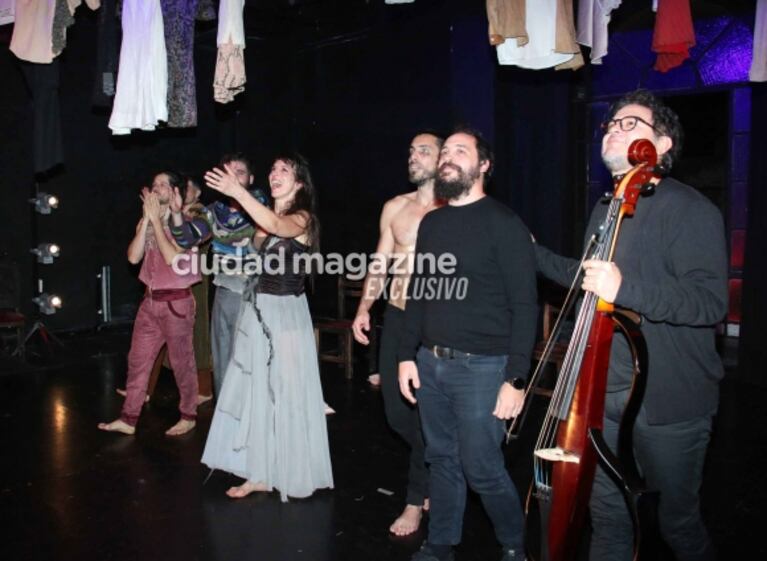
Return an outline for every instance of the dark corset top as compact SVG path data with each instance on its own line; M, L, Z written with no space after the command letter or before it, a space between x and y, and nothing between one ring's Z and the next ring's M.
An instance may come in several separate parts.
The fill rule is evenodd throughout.
M308 247L294 239L276 238L276 241L271 241L275 238L267 238L264 243L269 244L268 248L262 255L262 264L263 270L258 281L256 292L262 294L281 295L300 295L304 293L306 270L306 264L304 260L296 260L300 254L308 254ZM277 267L283 268L281 272L275 271Z

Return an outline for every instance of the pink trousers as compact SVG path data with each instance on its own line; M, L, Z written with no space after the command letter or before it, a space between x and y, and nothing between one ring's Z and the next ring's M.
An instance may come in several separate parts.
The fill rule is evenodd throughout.
M167 344L169 360L175 377L180 396L181 419L192 420L196 418L198 388L197 373L193 345L193 329L195 317L195 303L191 293L188 297L171 301L160 301L145 297L142 301L135 319L130 350L128 356L128 366L126 390L127 394L120 417L125 423L135 427L144 403L149 379L153 364L163 345Z

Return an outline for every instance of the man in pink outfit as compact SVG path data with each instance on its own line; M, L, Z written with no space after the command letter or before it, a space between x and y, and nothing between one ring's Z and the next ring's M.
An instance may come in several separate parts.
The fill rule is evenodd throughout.
M175 272L172 266L175 259L184 252L174 244L167 223L171 204L180 206L182 200L183 178L175 172L167 171L155 175L151 190L142 191L143 215L137 226L136 234L128 248L128 260L134 264L142 263L139 278L146 286L146 292L135 319L130 351L128 355L127 392L120 417L110 423L99 423L98 429L132 435L145 400L148 382L152 366L163 345L167 344L169 358L179 391L181 419L165 433L172 436L184 434L193 429L196 423L198 385L193 346L193 328L195 316L195 305L190 286L201 281L199 270L193 270L189 261L179 263Z

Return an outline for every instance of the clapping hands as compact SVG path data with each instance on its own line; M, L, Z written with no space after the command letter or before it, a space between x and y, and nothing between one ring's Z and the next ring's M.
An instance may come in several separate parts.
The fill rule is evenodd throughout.
M150 192L147 188L143 188L141 197L143 202L143 216L151 221L159 220L162 216L162 208L160 204L158 196L154 193Z

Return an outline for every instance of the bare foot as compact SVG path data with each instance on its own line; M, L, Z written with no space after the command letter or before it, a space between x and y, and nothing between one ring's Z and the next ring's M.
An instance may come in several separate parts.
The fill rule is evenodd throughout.
M121 397L125 397L127 396L127 392L126 390L121 388L118 388L115 390L117 394L123 396ZM150 396L146 394L145 399L145 403L150 401Z
M367 380L370 385L374 387L379 387L381 382L380 381L380 375L379 373L375 373L368 376Z
M185 434L192 430L196 425L196 421L190 420L181 419L172 427L165 432L166 435L173 436L177 436Z
M324 409L325 415L331 415L336 413L336 411L326 403L324 403Z
M226 493L230 498L243 498L254 492L264 492L268 491L268 487L263 483L254 483L247 481L239 486L234 486L227 490Z
M205 395L198 395L197 400L197 402L198 406L203 404L211 400L212 400L212 395L203 396Z
M135 427L131 426L120 419L118 419L110 423L99 423L97 427L101 430L111 432L119 432L128 435L133 435L135 432Z
M423 507L414 505L406 505L406 506L402 513L393 523L390 527L389 531L398 536L403 536L408 535L416 531L419 527L422 516Z

